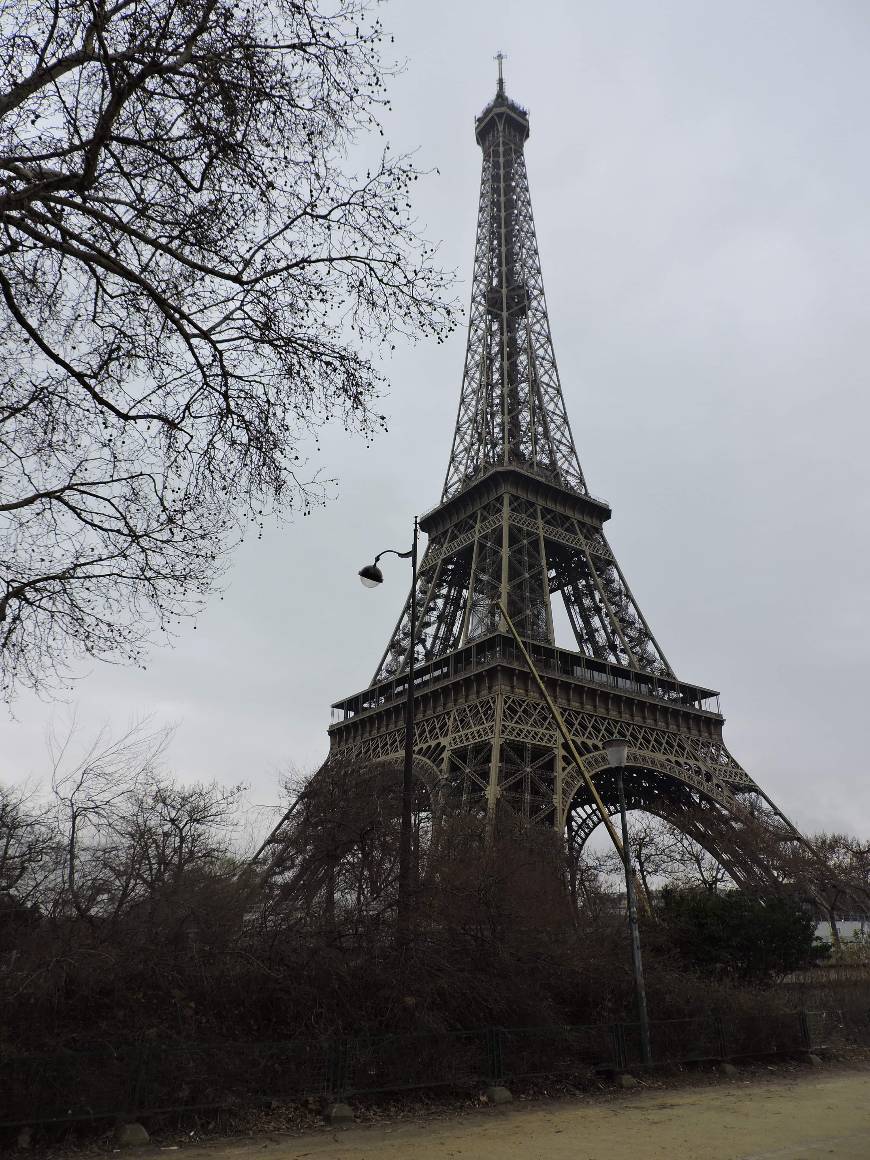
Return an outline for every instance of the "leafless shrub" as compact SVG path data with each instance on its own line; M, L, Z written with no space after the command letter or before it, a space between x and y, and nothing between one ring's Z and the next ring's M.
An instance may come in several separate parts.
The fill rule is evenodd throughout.
M806 844L793 847L788 852L787 875L808 898L812 899L830 925L834 946L838 952L842 950L837 918L844 913L856 912L864 914L870 913L870 843L848 835L823 832L809 837Z
M4 792L1 798L6 956L0 960L0 1021L10 1042L33 1049L157 1038L258 1040L385 1031L599 1023L634 1018L634 991L624 902L602 865L578 862L553 832L501 813L489 827L484 818L447 809L421 788L414 810L414 904L409 943L399 946L395 936L401 772L385 764L335 764L288 784L283 820L255 863L243 857L234 844L242 803L239 788L178 784L163 768L166 733L144 724L119 739L106 736L81 750L66 736L55 744L51 809ZM649 1006L656 1020L741 1011L788 1002L787 992L760 996L686 971L657 923L642 917ZM653 875L652 846L646 846L648 874Z

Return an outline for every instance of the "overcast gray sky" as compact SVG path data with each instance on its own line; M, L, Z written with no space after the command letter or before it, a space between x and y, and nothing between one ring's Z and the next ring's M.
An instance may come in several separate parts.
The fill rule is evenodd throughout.
M870 7L865 0L653 0L390 2L381 15L408 67L392 86L395 109L385 120L394 149L418 148L418 162L441 172L416 185L419 215L468 300L480 164L472 119L494 94L494 52L503 48L508 93L531 110L526 154L554 341L571 421L589 487L612 503L609 539L650 624L679 676L721 690L728 747L787 814L804 829L840 828L870 836L870 785L862 732L867 710L870 459L867 454L870 309ZM388 367L390 430L370 448L349 442L340 426L323 437L320 464L339 481L331 505L242 547L220 598L169 649L156 650L145 672L93 664L63 706L22 697L1 725L0 776L4 781L45 774L45 729L76 712L83 734L145 715L178 726L169 761L180 777L249 782L255 802L274 803L280 770L313 768L326 754L330 703L368 684L407 591L407 565L388 559L382 588L364 591L355 572L384 546L406 547L412 515L436 506L447 461L461 377L464 333L447 342L399 348Z

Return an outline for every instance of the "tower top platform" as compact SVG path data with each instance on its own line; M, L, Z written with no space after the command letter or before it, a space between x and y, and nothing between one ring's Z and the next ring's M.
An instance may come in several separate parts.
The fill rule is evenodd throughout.
M527 110L507 97L502 89L475 119L475 136L478 143L485 148L487 139L505 125L509 121L519 133L521 142L525 142L529 135L529 116Z

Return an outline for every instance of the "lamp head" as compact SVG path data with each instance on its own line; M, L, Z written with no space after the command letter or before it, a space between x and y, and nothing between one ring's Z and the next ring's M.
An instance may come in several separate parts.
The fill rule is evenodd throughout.
M607 755L608 763L611 768L618 768L624 766L626 759L628 747L628 741L622 738L613 738L604 742L603 746Z
M375 587L383 582L383 575L377 564L371 564L360 569L358 574L363 585L369 588Z

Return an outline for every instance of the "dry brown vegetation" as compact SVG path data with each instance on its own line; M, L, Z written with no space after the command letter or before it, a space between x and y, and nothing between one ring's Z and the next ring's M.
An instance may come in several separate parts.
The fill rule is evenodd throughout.
M39 1050L117 1043L136 1038L254 1040L386 1030L443 1030L478 1026L600 1022L632 1017L633 995L623 913L604 864L567 865L557 835L502 818L490 836L476 816L415 812L413 925L410 946L400 955L395 940L399 791L394 770L331 768L287 791L292 807L277 838L254 865L245 862L235 846L242 788L176 784L161 768L165 735L140 728L118 741L104 739L74 759L69 742L55 747L50 799L3 790L0 796L0 1016L5 1048ZM650 1010L657 1019L728 1010L755 1002L753 995L685 971L655 920L644 928ZM635 830L649 884L655 859L651 832ZM681 872L696 873L713 889L709 866L692 850ZM658 858L676 857L671 835L663 834Z

